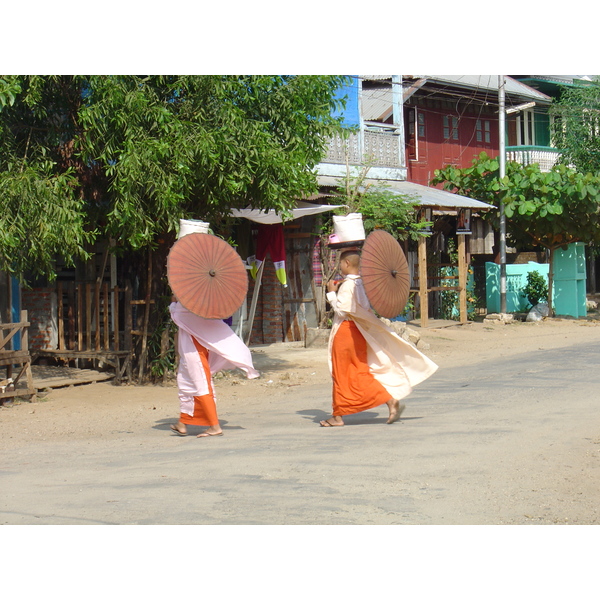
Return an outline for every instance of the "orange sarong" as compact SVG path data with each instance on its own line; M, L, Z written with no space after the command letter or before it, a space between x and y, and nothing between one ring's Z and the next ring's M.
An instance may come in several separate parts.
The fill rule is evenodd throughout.
M192 340L199 354L209 387L209 394L198 396L194 396L194 414L191 416L185 413L180 413L179 422L189 425L211 426L219 424L212 380L208 359L208 350L203 346L192 336Z
M339 416L357 413L387 403L391 398L390 393L374 378L369 369L367 358L367 344L365 339L354 322L346 320L341 323L333 339L332 346L333 409L332 416Z

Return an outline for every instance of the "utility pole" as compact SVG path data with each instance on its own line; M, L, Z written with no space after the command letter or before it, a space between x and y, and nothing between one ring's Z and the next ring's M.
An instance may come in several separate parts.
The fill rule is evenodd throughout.
M498 83L499 105L499 176L501 180L505 175L506 166L505 119L505 79L504 75L499 75ZM500 310L501 314L506 314L506 219L502 202L499 203L500 219Z

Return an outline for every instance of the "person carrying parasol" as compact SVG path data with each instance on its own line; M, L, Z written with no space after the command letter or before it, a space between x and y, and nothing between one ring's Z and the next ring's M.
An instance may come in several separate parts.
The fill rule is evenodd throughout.
M343 416L360 412L386 404L389 410L388 424L398 421L405 406L400 401L411 393L413 387L431 376L438 368L436 364L384 324L373 312L368 294L369 289L361 276L361 261L360 248L364 240L364 229L361 237L354 232L349 240L343 228L344 222L334 218L335 235L330 247L345 248L340 257L340 270L344 277L342 282L329 281L327 298L335 313L329 341L328 361L333 382L332 401L332 418L320 421L321 427L338 427L344 425ZM382 231L375 231L364 241L363 260L372 268L368 273L371 297L376 299L383 311L397 311L392 317L400 313L407 300L397 288L397 279L402 281L406 261L399 245L390 235ZM382 293L381 286L373 286L373 271L376 277L391 277L392 281ZM388 305L391 296L396 296L400 303ZM408 291L408 283L400 282ZM394 256L399 250L401 258ZM387 236L394 242L392 246Z
M261 374L254 368L250 351L224 320L237 310L245 298L248 284L246 271L239 256L226 242L215 236L202 232L180 233L179 239L169 253L167 271L169 282L174 294L170 308L171 318L178 327L177 346L179 361L177 380L180 405L180 414L178 422L170 426L171 430L181 436L187 435L187 425L208 427L196 437L210 437L223 435L216 408L216 399L211 376L220 370L240 368L250 380Z

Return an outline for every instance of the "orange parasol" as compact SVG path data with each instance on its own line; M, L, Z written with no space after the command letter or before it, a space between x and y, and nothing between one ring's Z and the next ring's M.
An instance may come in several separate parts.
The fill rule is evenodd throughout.
M391 318L398 316L404 310L409 296L410 282L408 264L400 245L393 236L382 230L375 230L368 235L363 246L360 262L361 266L360 271L367 296L374 310L382 317Z
M195 314L208 319L224 319L234 314L244 301L248 287L248 279L245 267L240 257L230 245L220 238L213 235L202 233L191 233L179 239L170 250L167 262L167 277L173 293L184 307Z

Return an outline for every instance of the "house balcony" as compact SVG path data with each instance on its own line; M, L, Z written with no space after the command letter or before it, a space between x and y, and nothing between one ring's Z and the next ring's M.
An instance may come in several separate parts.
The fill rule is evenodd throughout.
M401 129L390 125L378 124L369 124L364 130L350 134L347 138L337 137L330 139L326 154L322 160L323 163L342 165L348 164L354 166L368 164L374 167L379 167L389 169L404 169L403 144Z
M506 160L516 162L525 166L534 163L538 163L542 172L548 172L556 164L561 153L558 149L544 146L506 146Z

